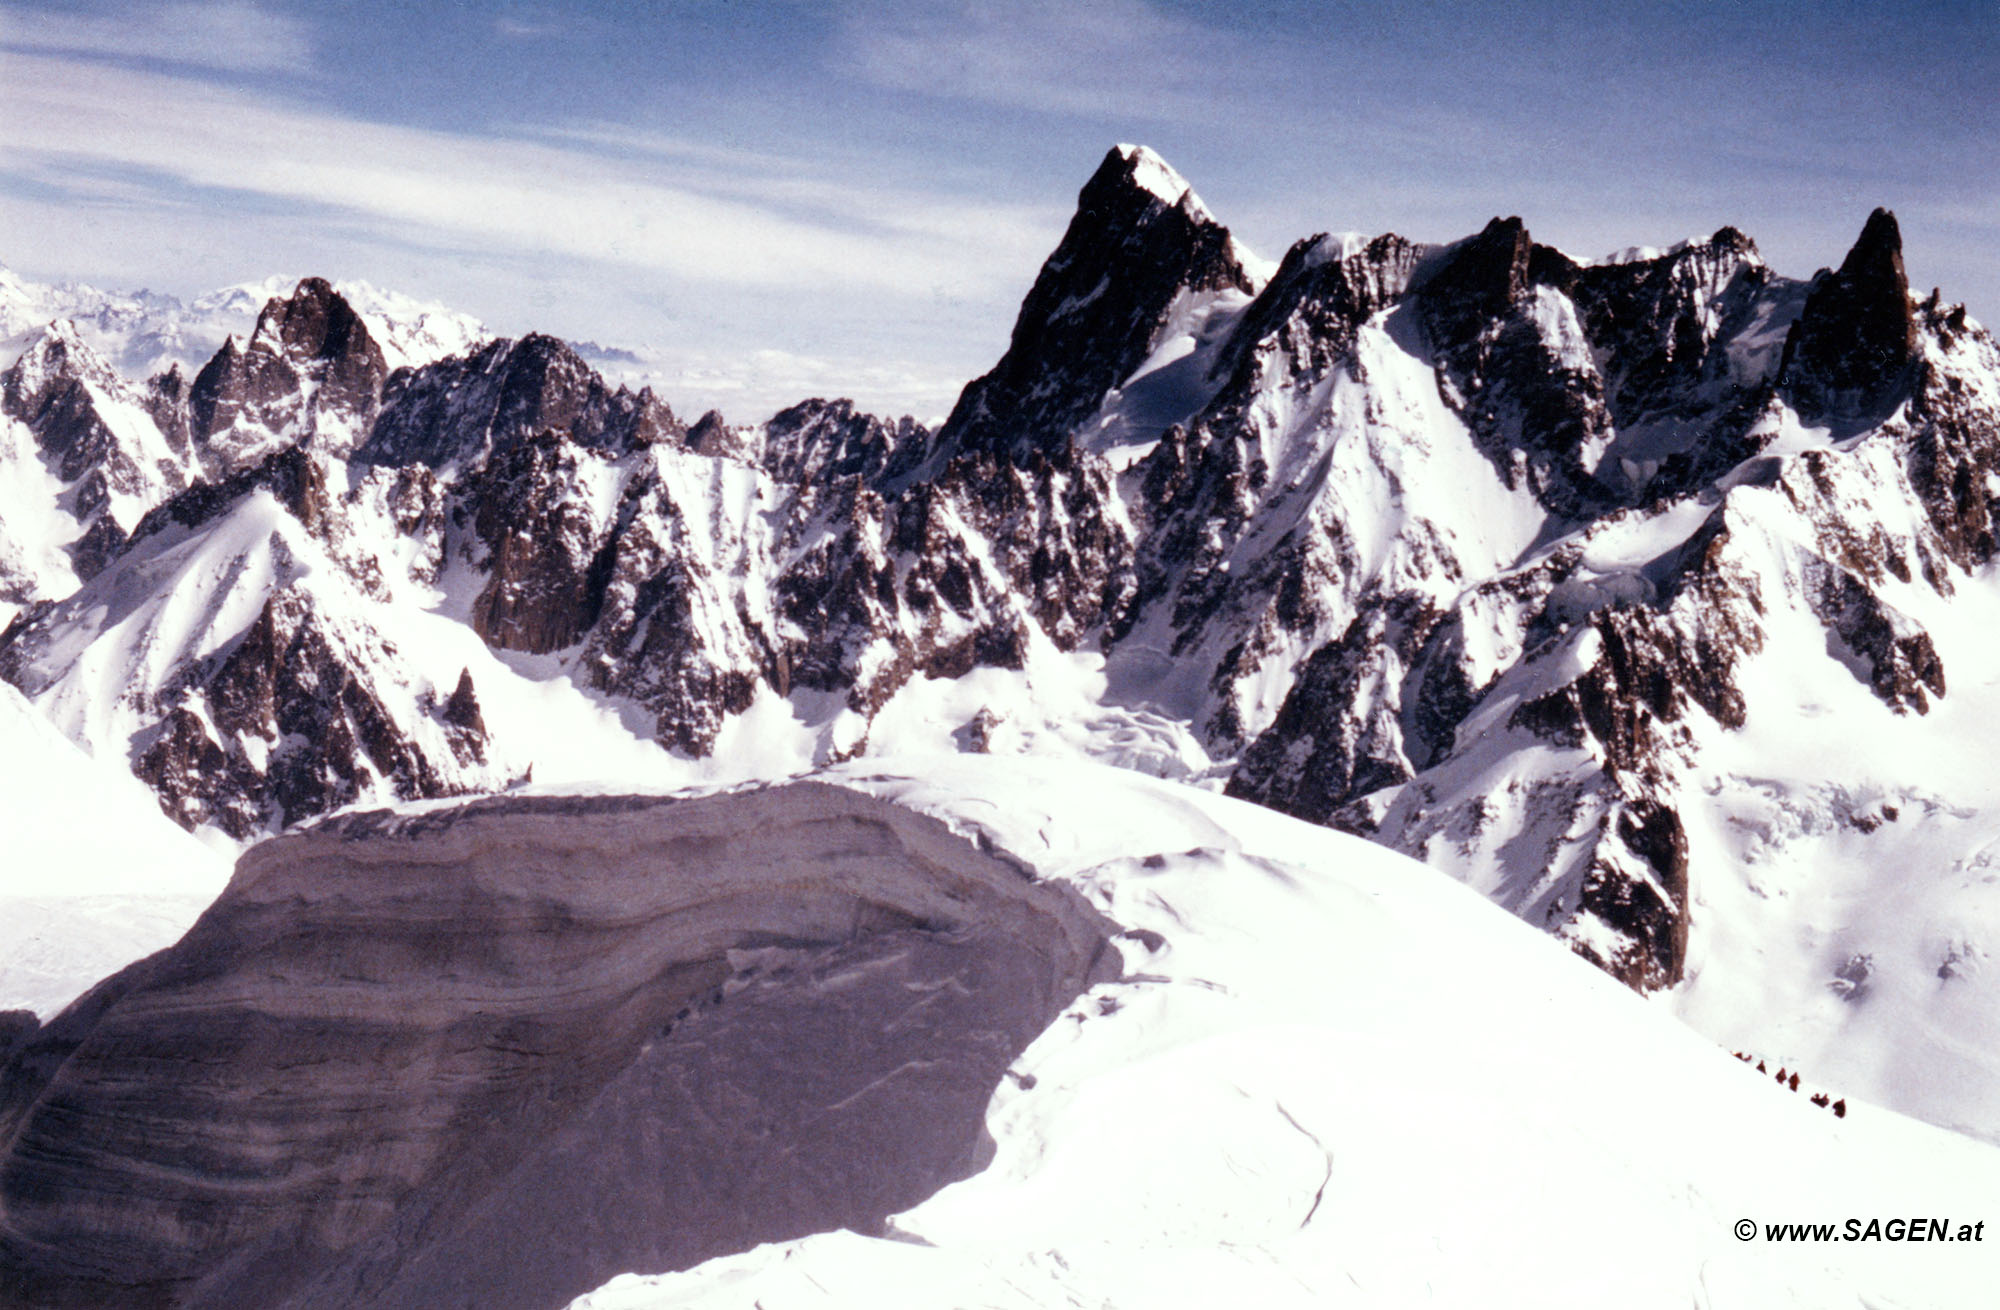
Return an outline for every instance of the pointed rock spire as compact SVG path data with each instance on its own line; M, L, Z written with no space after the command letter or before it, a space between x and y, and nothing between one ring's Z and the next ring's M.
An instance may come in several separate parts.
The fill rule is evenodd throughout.
M197 375L188 392L188 409L191 434L212 471L227 474L270 452L254 444L250 455L240 457L213 444L216 437L240 426L268 430L282 429L297 406L301 383L296 369L277 350L240 350L232 334Z
M686 446L699 455L717 457L743 454L747 447L741 435L730 428L720 411L709 409L687 430Z
M453 692L443 704L441 716L444 722L481 738L485 736L486 728L469 669L464 668Z
M1530 267L1534 245L1520 217L1495 218L1479 233L1439 253L1433 266L1419 272L1424 322L1435 343L1458 342L1502 314L1530 284Z
M1800 412L1814 417L1838 411L1862 415L1890 404L1908 380L1908 369L1918 355L1918 339L1903 261L1899 227L1892 211L1879 207L1871 213L1859 237L1837 271L1817 274L1803 309L1787 340L1781 379Z
M991 372L967 386L939 435L942 449L979 448L1015 457L1031 450L1055 451L1066 445L1073 430L1144 360L1175 297L1184 291L1258 290L1258 280L1246 266L1244 252L1173 169L1144 147L1118 146L1109 152L1079 194L1075 217L1023 303L1007 352Z
M375 416L388 372L383 354L360 315L325 279L313 277L300 280L290 297L267 300L246 346L240 349L232 336L195 378L187 393L188 428L210 474L225 477L255 464L288 442L301 440L337 455L349 454Z
M372 358L379 364L382 355L359 314L324 278L308 277L299 282L290 298L283 300L273 299L264 306L252 336L252 349L260 342L298 359L339 360L353 357Z

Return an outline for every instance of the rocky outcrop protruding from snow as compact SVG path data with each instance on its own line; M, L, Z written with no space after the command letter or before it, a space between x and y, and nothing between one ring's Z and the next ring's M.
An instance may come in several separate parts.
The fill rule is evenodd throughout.
M488 456L548 429L562 429L581 445L617 454L660 442L679 443L686 430L649 388L636 393L622 387L614 391L569 345L554 337L532 333L518 341L496 340L471 354L395 374L385 388L381 411L356 458L368 463L473 469Z
M19 420L33 433L41 460L63 485L56 508L77 525L69 551L78 578L88 578L103 568L147 511L188 484L190 473L185 422L179 419L174 374L143 390L124 381L85 343L68 320L60 320L47 328L0 377L0 413Z
M967 386L939 434L944 449L983 450L1012 459L1032 449L1050 453L1068 444L1071 434L1096 412L1107 391L1123 382L1148 355L1176 297L1188 292L1256 289L1258 279L1227 229L1215 221L1184 180L1145 147L1121 146L1110 152L1081 192L1072 222L1023 303L1007 352L991 372Z
M602 571L611 507L593 486L608 472L599 461L560 431L548 430L499 450L481 467L468 498L474 506L474 527L486 549L486 584L473 604L472 625L491 646L540 654L575 644L597 619L605 583Z
M1892 212L1879 208L1872 212L1860 235L1837 271L1822 271L1813 281L1803 310L1786 344L1782 379L1789 395L1804 415L1815 418L1827 415L1880 417L1908 386L1910 368L1919 355L1919 339L1902 256L1900 229Z
M196 530L232 510L245 496L256 490L268 491L306 530L323 534L331 508L326 465L304 449L291 446L221 480L197 483L148 514L133 530L129 540L135 544L175 526Z
M1420 271L1418 305L1428 341L1442 371L1442 389L1509 490L1526 489L1551 516L1581 522L1613 508L1617 497L1596 474L1599 461L1615 430L1606 401L1604 381L1573 301L1556 286L1567 279L1566 259L1534 244L1518 218L1495 219L1479 234L1433 257L1430 267Z
M982 1164L984 1107L1011 1060L1085 987L1117 972L1106 924L1075 895L909 811L833 787L804 784L689 801L635 798L503 800L414 816L358 814L254 848L219 901L178 946L119 974L16 1046L0 1077L0 1278L24 1301L45 1306L426 1306L463 1300L528 1310L560 1304L626 1269L683 1269L715 1255L841 1226L865 1232Z
M383 628L380 553L352 532L362 506L334 494L319 455L292 447L217 487L197 485L147 518L128 550L72 596L31 606L0 635L0 673L91 750L127 755L171 817L190 829L209 824L242 839L360 800L428 798L505 785L511 774L489 759L487 737L445 717L448 689L460 666L427 667Z
M1297 243L1243 315L1215 369L1229 378L1237 408L1257 391L1260 371L1275 352L1282 352L1293 378L1322 378L1336 361L1352 366L1352 348L1360 325L1402 298L1426 249L1390 232L1351 249L1350 240L1323 234Z
M189 423L203 467L214 477L233 474L290 445L308 444L331 455L346 456L360 444L374 419L388 367L361 316L323 279L306 277L286 299L273 298L265 306L245 347L238 349L233 335L199 373L188 391Z
M467 680L462 675L456 713L449 699L436 707L430 733L414 734L380 698L374 685L389 657L373 634L344 633L318 616L311 593L293 590L274 593L228 655L198 687L189 687L135 761L134 771L155 789L168 813L190 829L209 822L238 838L352 803L381 789L401 799L424 799L470 791L464 767L484 762L486 741Z
M931 432L908 416L894 422L858 412L850 400L811 399L777 413L764 426L762 464L779 484L826 484L845 479L858 479L867 486L901 485L930 451Z
M731 427L719 411L711 409L703 414L687 431L685 441L687 448L697 454L710 457L749 457L753 452L753 446L742 430Z
M1505 318L1530 288L1533 243L1520 217L1495 218L1478 234L1437 252L1421 276L1424 325L1434 344L1455 346L1481 334L1497 319Z

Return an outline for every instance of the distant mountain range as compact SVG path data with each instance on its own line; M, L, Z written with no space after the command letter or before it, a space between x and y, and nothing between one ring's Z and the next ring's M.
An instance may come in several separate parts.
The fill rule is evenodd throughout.
M677 415L651 391L611 385L569 344L541 335L507 341L446 310L312 278L179 303L0 280L0 326L21 351L0 379L0 674L86 751L128 763L180 825L248 841L343 807L610 775L668 781L768 777L894 749L1088 756L1207 786L1379 842L1449 872L1714 1036L1950 1127L2000 1140L2000 772L1985 747L2000 701L1986 648L2000 609L2000 348L1959 306L1909 293L1894 216L1873 212L1841 266L1802 280L1775 273L1736 229L1593 263L1537 243L1514 217L1442 246L1391 235L1307 237L1273 267L1246 250L1156 154L1120 146L1084 185L1073 222L1027 295L1006 353L936 428L812 398L752 425Z

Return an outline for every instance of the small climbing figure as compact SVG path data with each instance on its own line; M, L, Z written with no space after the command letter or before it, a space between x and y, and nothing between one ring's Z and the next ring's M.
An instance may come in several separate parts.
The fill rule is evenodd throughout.
M1846 1114L1846 1103L1844 1098L1833 1103L1832 1107L1834 1114L1840 1118L1844 1118Z

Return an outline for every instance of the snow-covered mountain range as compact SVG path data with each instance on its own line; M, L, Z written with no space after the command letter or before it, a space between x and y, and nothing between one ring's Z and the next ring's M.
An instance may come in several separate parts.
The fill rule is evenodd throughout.
M143 379L177 364L188 375L198 371L231 336L248 336L266 303L289 294L299 279L280 275L219 289L185 302L174 296L143 290L130 293L109 292L81 283L38 284L0 266L0 347L11 359L50 323L68 318L95 352L126 378ZM338 293L364 320L391 367L419 366L473 349L493 334L474 318L437 303L423 301L359 281L335 282Z
M611 385L561 340L495 338L449 312L311 278L181 305L0 280L0 326L19 346L0 399L0 676L98 766L131 770L179 825L219 843L254 841L349 807L611 781L651 789L771 779L917 753L1086 758L1209 790L1368 839L1460 880L1721 1043L1860 1099L2000 1143L2000 770L1984 747L2000 706L1984 637L2000 619L2000 346L1963 308L1907 287L1895 217L1875 210L1840 266L1801 280L1772 271L1738 230L1591 262L1541 244L1513 217L1446 245L1341 233L1304 238L1274 265L1258 258L1150 150L1119 146L1083 187L1071 226L1028 292L1006 353L936 428L813 398L752 424L676 415L650 390Z

